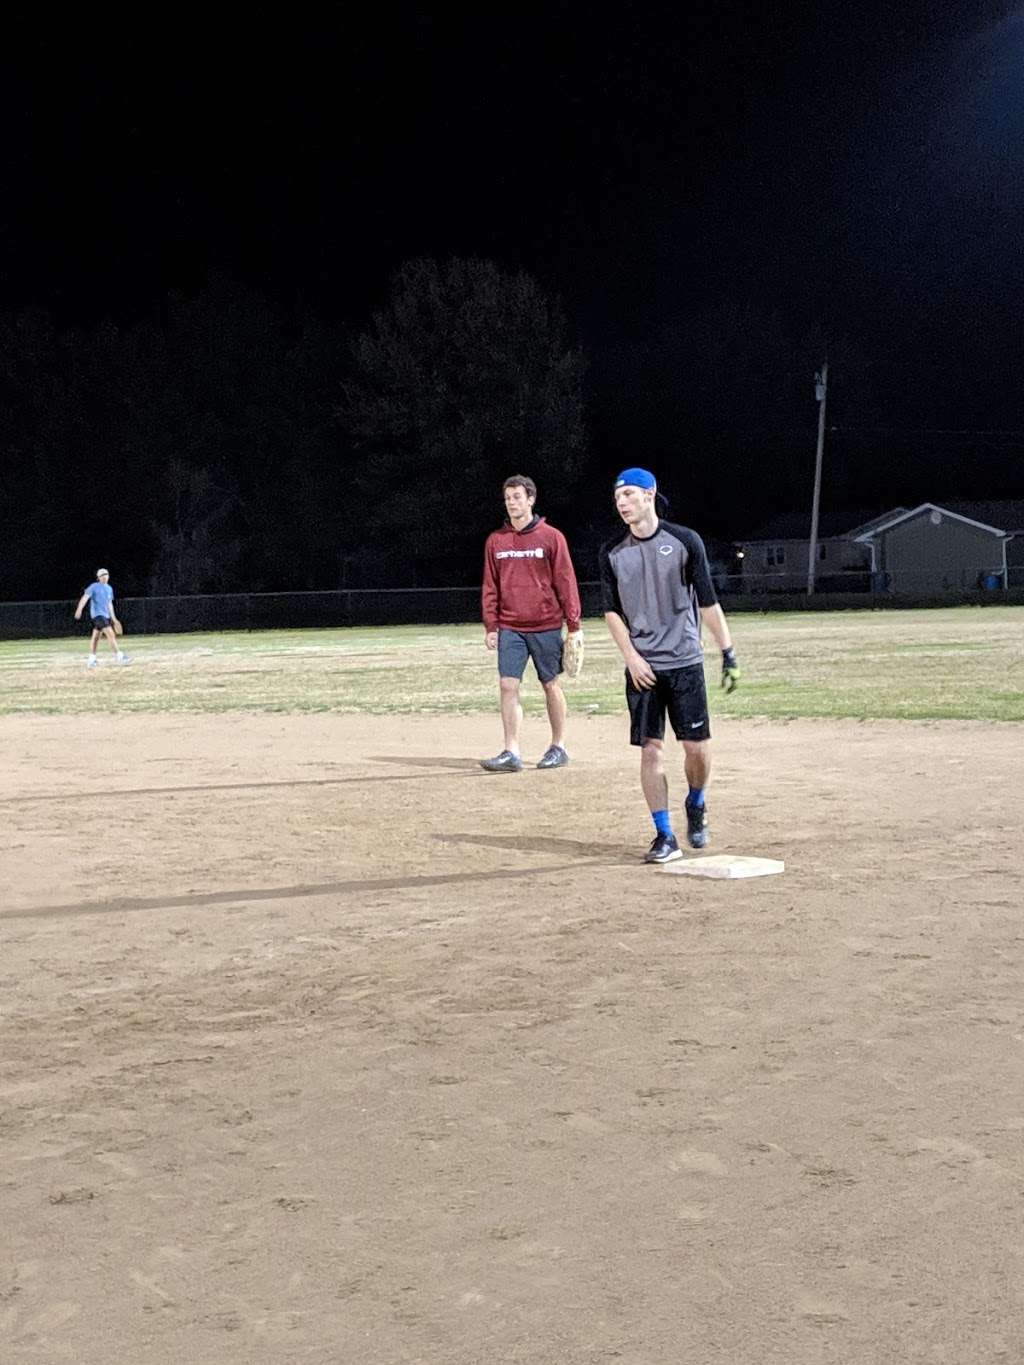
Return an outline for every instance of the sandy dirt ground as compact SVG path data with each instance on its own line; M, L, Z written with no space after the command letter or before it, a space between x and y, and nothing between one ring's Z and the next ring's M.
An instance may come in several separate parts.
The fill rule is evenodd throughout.
M956 1362L1024 1360L1023 742L1014 727L832 723L723 724L711 805L714 850L785 859L785 875L732 883L667 876L637 861L651 836L623 720L576 721L568 770L487 777L473 761L498 747L493 719L135 716L114 721L31 718L4 721L0 781L3 870L0 918L0 1357L6 1364L421 1362L425 1365ZM530 754L540 756L545 734L531 722Z

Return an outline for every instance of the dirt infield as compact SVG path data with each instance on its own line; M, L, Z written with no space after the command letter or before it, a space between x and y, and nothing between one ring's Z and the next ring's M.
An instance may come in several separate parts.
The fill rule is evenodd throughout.
M658 1365L1020 1361L1024 1356L1024 1055L1021 734L1009 726L733 722L720 727L712 804L714 849L786 859L784 876L734 883L668 877L636 861L651 836L622 720L575 721L569 769L490 778L473 761L497 747L494 719L149 716L5 721L0 790L3 849L0 1092L0 1357L6 1362L144 1363L420 1362L424 1365Z

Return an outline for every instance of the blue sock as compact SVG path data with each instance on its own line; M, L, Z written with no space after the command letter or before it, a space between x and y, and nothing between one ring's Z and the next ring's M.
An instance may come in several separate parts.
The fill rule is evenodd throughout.
M704 788L695 788L691 786L689 789L689 794L687 800L687 804L695 808L704 806L705 800Z
M672 836L672 829L669 810L665 809L652 812L652 816L658 835Z

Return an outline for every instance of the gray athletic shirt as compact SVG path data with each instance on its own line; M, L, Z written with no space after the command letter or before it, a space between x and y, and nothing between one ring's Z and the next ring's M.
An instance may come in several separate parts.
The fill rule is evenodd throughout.
M703 663L700 608L715 605L717 598L711 578L705 547L699 535L690 529L660 519L655 535L639 540L630 530L603 545L599 555L603 612L617 612L627 624L632 645L657 672Z

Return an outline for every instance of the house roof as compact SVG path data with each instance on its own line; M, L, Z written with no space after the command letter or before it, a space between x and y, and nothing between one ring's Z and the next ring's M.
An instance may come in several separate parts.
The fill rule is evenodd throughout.
M906 512L906 508L898 507L888 512L873 517L868 521L849 530L846 535L851 538L858 538L875 529L880 525L888 522Z
M864 511L830 512L819 515L818 539L852 539L881 521L888 521L906 509L900 508L881 514ZM811 514L808 510L803 512L791 512L778 515L758 528L755 533L738 541L740 545L787 540L810 540Z
M910 510L901 509L865 528L858 528L856 539L861 542L869 541L876 535L924 512L936 511L979 526L998 535L1024 535L1024 501L955 501L939 503L926 502Z
M1007 533L1018 534L1024 533L1024 500L1005 500L1001 501L956 501L939 503L940 507Z

